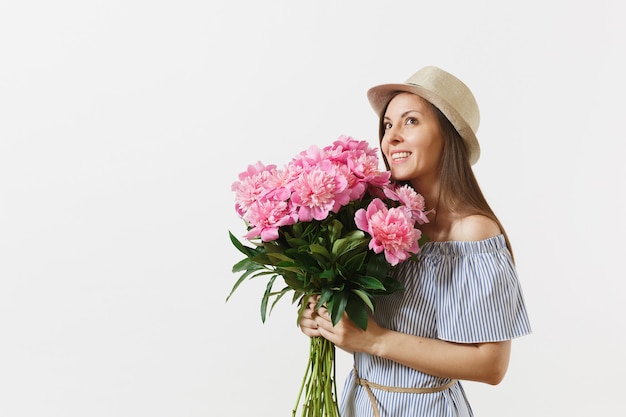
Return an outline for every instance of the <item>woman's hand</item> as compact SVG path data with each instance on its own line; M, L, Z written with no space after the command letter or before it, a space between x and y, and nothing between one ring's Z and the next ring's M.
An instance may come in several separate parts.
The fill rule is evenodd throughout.
M306 307L303 310L299 319L299 326L301 330L306 336L311 337L316 337L321 336L319 331L318 326L316 319L318 315L318 311L315 311L317 304L318 299L319 301L319 296L313 296L308 298L308 300L302 300L307 303Z
M299 324L302 332L309 337L316 337L321 336L332 342L338 347L349 352L364 351L373 338L373 334L372 327L380 329L374 321L370 319L367 326L369 333L360 329L344 312L343 316L334 327L329 313L325 306L318 307L319 295L310 297L306 302L307 304L300 315Z
M302 313L299 320L299 325L303 333L309 337L314 337L321 336L332 342L338 347L348 352L365 352L372 353L374 348L386 330L380 326L370 317L365 331L359 327L344 313L339 322L333 326L329 311L323 306L317 308L318 304L319 296L313 296L306 300L307 304Z

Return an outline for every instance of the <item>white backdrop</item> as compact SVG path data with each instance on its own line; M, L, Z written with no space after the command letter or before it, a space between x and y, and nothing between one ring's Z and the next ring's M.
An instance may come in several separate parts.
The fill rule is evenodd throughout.
M624 53L626 34L617 1L535 0L515 3L492 1L253 1L197 0L7 1L0 1L0 415L8 417L201 416L290 416L306 361L308 342L295 326L295 307L285 300L263 325L258 307L265 282L246 282L227 304L224 300L236 278L229 269L240 258L228 239L228 229L241 236L244 225L234 214L231 184L250 162L283 163L310 144L327 145L342 133L376 144L376 118L365 97L366 89L379 83L400 82L424 65L437 65L461 77L476 94L483 118L478 134L483 151L475 170L484 192L511 236L534 333L515 342L508 375L499 386L465 383L476 416L579 416L613 414L622 409L625 341L623 314L624 200ZM340 385L350 367L350 357L338 354Z

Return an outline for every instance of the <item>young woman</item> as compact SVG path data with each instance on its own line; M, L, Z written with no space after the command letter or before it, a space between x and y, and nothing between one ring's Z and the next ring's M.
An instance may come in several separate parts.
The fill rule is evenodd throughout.
M309 337L323 336L339 347L354 354L354 370L348 375L341 400L341 417L390 416L473 416L460 381L469 380L497 384L503 379L508 367L512 339L530 333L530 326L507 235L482 194L471 167L478 160L480 149L475 133L479 123L478 106L470 90L456 77L436 67L424 67L403 84L385 84L368 90L369 101L380 118L380 146L385 162L395 181L412 185L435 211L421 230L431 240L422 246L417 262L408 261L400 264L395 273L405 287L405 291L378 298L375 311L364 332L346 316L334 327L327 312L312 299L300 319L301 330Z

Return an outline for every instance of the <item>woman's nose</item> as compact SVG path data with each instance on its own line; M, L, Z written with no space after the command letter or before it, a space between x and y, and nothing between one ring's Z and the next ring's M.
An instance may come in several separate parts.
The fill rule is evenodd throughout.
M390 143L396 143L401 141L402 137L398 128L394 127L391 127L385 132L384 139L388 141Z

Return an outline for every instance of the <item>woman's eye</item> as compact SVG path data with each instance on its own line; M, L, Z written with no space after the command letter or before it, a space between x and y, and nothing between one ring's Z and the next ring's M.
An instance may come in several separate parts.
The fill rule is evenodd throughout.
M388 123L384 123L384 129L386 130L390 129L392 125L390 124L392 123L386 122Z
M418 122L419 121L415 118L412 117L407 119L406 124L417 124Z

